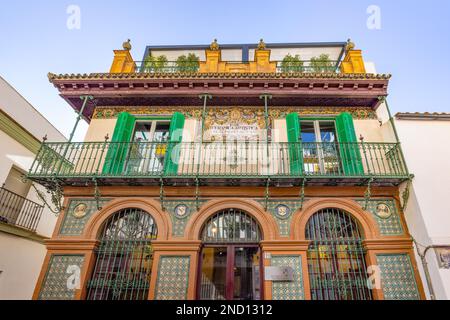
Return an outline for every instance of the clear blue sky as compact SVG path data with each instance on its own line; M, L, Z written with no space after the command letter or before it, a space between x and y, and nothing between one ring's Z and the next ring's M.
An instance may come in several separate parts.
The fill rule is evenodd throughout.
M291 42L344 41L350 37L363 52L366 60L375 62L379 73L392 73L393 77L390 86L390 103L393 111L429 111L450 112L450 89L449 85L450 57L450 0L411 1L401 0L372 0L244 1L233 0L223 1L148 1L80 0L64 1L46 0L34 1L16 0L2 2L0 13L0 75L8 81L59 129L68 137L75 119L74 111L58 96L57 90L47 81L47 73L83 73L108 71L113 57L112 50L120 48L123 41L128 38L132 39L134 58L140 60L146 45L175 44L209 44L213 38L218 38L220 43L241 43L256 42L262 37L267 42ZM74 4L81 8L81 30L69 30L66 25L69 16L66 12L68 6ZM377 5L381 10L381 30L368 30L366 23L369 16L366 11L369 5ZM83 123L75 138L81 140L87 127Z

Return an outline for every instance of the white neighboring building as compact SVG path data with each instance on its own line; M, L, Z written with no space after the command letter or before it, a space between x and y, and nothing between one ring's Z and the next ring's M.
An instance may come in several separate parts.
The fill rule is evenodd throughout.
M42 139L46 134L51 141L66 141L65 137L54 127L29 103L10 85L0 76L0 240L0 300L8 299L21 300L31 299L35 286L46 252L44 240L51 237L57 218L47 207L42 207L43 203L39 198L30 182L24 182L22 176L31 166L39 149ZM40 190L45 190L40 186L36 186Z
M409 170L415 176L410 189L410 194L405 213L406 219L411 235L416 239L421 255L427 246L444 246L444 248L429 248L425 255L433 291L436 299L443 300L450 300L450 207L449 203L450 197L450 150L449 146L450 130L450 113L397 113L395 117L395 123ZM424 282L425 291L429 294L425 271L420 258L416 252L418 265Z

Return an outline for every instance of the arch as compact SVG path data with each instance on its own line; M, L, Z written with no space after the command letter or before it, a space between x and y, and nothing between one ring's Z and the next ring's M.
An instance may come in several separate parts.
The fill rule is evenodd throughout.
M257 202L253 200L247 200L235 198L225 199L213 200L205 204L201 209L187 224L185 232L185 237L189 240L201 240L201 233L206 222L211 216L220 211L232 208L244 211L255 219L258 223L261 230L263 240L273 240L275 239L277 227L275 222L271 216L265 212L264 208Z
M319 210L311 216L307 223L306 235L310 242L307 254L309 279L311 284L310 289L312 300L373 300L372 290L367 286L368 276L367 272L366 253L363 247L363 237L359 223L351 214L344 210L333 207ZM333 281L329 282L330 276Z
M149 213L154 220L158 231L157 240L167 240L169 235L171 232L171 224L169 220L168 215L163 212L159 203L153 199L131 198L120 198L112 201L107 204L96 214L88 221L87 226L83 235L85 239L97 240L100 235L103 226L112 215L124 209L131 208L140 209Z
M215 244L220 243L258 243L262 240L260 228L259 224L254 217L253 217L246 212L238 209L230 208L231 209L222 210L209 217L202 229L201 239L205 243L211 243Z
M376 222L370 213L363 210L359 204L353 200L345 199L323 198L319 199L308 200L301 211L295 213L291 226L291 235L296 240L306 240L306 229L308 222L313 215L322 209L331 208L339 209L345 211L356 220L361 230L365 240L376 239L380 237L379 229Z

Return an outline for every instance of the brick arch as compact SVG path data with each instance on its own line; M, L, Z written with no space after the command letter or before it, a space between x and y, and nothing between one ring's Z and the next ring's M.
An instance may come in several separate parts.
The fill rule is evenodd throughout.
M236 199L227 199L213 200L205 204L198 213L191 218L186 227L185 234L185 238L189 240L200 240L202 230L204 225L211 216L220 211L232 208L244 211L251 216L256 219L260 227L263 240L274 240L277 233L277 226L272 216L270 216L258 202L252 200Z
M171 232L171 224L167 215L162 211L160 203L152 199L132 198L119 198L108 203L88 221L83 237L87 239L97 240L104 224L113 215L119 211L124 209L133 208L141 209L151 215L156 224L158 233L157 236L157 240L167 240L169 235Z
M306 240L306 226L312 216L322 209L333 208L339 209L344 211L354 218L360 228L365 240L376 239L380 238L380 233L376 222L370 213L363 210L359 204L353 200L345 199L324 198L322 199L316 199L307 201L302 210L296 213L293 218L291 226L291 234L295 240Z

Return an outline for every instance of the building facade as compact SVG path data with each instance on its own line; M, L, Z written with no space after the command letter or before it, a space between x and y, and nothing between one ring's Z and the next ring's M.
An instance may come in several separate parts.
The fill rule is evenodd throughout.
M423 280L427 279L426 284L428 297L441 300L450 300L450 219L445 201L438 201L442 199L447 199L450 195L450 188L446 183L450 177L448 170L441 170L447 166L450 155L447 148L439 147L446 144L446 139L450 134L450 114L442 113L398 113L395 117L396 126L410 170L415 173L411 184L409 200L405 209L405 217L411 234L416 241L416 258L419 263L419 268ZM433 154L425 158L424 154Z
M48 75L49 79L68 103L90 124L84 142L56 143L49 141L44 143L29 172L28 178L45 185L54 193L64 195L64 206L51 240L47 241L47 253L34 294L35 299L77 299L100 300L110 299L241 300L332 300L421 299L425 297L413 250L413 244L404 218L401 188L411 177L392 127L393 121L385 102L390 75L373 73L353 43L266 44L261 40L259 44L221 45L215 41L209 46L147 46L142 63L132 59L130 42L124 43L123 50L116 50L110 73ZM66 286L69 274L79 275L79 286Z
M37 191L45 194L45 189L39 185L23 179L39 151L42 137L46 135L52 140L62 142L66 141L65 137L60 133L11 86L0 76L0 180L1 184L0 193L0 300L9 299L30 300L32 296L46 253L45 240L51 237L58 216L47 208L37 194Z

